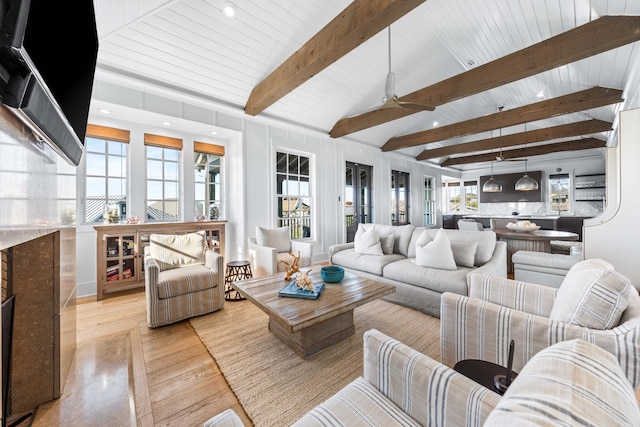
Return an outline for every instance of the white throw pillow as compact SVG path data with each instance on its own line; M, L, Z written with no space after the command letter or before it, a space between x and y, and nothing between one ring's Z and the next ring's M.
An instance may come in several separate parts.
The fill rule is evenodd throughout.
M355 252L360 254L367 255L376 255L383 256L383 251L380 242L380 237L377 231L371 228L360 235L356 235L354 242L354 248Z
M425 245L433 240L430 235L428 230L424 230L420 235L416 241L416 249L424 247Z
M475 257L478 242L468 242L464 243L460 242L452 242L450 243L456 265L466 267L474 267Z
M587 263L583 261L572 267L559 288L549 318L555 320L564 322L592 329L604 330L613 328L619 324L622 314L629 304L630 293L633 288L628 278L608 268L607 264Z
M422 247L417 246L416 251L416 264L422 266L447 270L457 270L456 262L455 262L449 239L444 229L439 229L434 239Z
M257 245L275 248L278 253L286 252L287 253L291 251L290 231L290 227L287 226L273 229L260 227L256 227L256 241Z
M394 252L394 235L395 234L392 233L388 234L380 234L379 236L382 249L383 253L386 254L393 254Z

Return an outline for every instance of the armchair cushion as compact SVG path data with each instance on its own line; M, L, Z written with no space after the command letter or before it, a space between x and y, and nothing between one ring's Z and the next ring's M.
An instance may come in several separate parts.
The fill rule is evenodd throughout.
M161 270L166 270L180 267L185 265L202 264L205 262L204 255L206 245L204 232L198 232L181 235L159 234L151 234L149 250L151 255L158 263Z
M548 425L635 426L640 425L640 413L633 389L621 369L615 357L597 346L580 339L576 339L556 344L543 350L531 359L508 389L494 410L487 419L485 425L489 426L539 426Z
M258 226L256 229L256 241L257 245L275 248L278 253L287 253L291 251L291 240L290 227L281 227L272 229Z
M604 267L596 260L587 260L575 264L569 271L559 289L549 317L551 319L593 329L611 329L619 324L622 314L629 304L629 297L632 286L628 278L610 269Z
M205 266L197 263L196 265L186 266L179 269L171 269L164 272L158 279L158 295L160 299L170 298L207 289L218 286L217 278L218 273Z

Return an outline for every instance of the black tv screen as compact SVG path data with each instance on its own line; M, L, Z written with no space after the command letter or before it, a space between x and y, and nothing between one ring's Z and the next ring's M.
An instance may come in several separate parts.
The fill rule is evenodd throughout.
M82 155L97 56L98 44L93 0L79 0L69 3L46 0L0 0L2 7L2 27L0 31L0 60L5 72L3 78L6 82L2 96L2 102L13 109L19 117L34 128L34 132L51 144L54 149L73 164L78 164Z

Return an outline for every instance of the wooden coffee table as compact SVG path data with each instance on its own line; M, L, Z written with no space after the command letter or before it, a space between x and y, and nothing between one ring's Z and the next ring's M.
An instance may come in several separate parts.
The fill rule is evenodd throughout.
M325 289L317 300L309 300L293 298L279 297L278 292L285 286L284 273L265 277L237 281L233 283L234 288L268 315L269 319L268 329L302 358L307 358L327 347L354 335L355 328L353 317L353 309L394 292L395 287L364 278L345 272L345 278L339 283L325 283ZM309 274L316 283L322 281L318 269Z

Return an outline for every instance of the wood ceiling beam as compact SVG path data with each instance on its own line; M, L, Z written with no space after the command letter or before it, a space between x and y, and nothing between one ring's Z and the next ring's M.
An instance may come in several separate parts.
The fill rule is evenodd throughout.
M443 157L456 154L481 151L544 141L555 139L585 135L608 131L612 130L612 123L594 119L524 132L485 139L433 149L425 150L416 157L416 160L425 160L435 158Z
M394 22L427 0L355 0L284 62L256 86L252 91L245 106L245 112L250 115L255 116L345 55Z
M505 160L525 157L530 157L566 151L574 151L606 147L606 141L591 137L588 138L578 139L556 143L547 144L524 148L502 151L501 155ZM456 165L496 161L496 152L467 156L450 158L439 164L444 167Z
M640 40L640 16L604 16L598 19L463 73L398 98L402 101L412 102L436 107L449 102L485 91L607 51ZM417 111L397 108L391 109L376 110L359 115L339 120L330 131L330 136L335 138L362 130L415 113Z
M557 116L586 110L616 103L623 102L622 90L596 87L586 90L563 96L484 116L453 124L393 138L386 142L382 147L383 152L427 144L448 139L502 128Z

